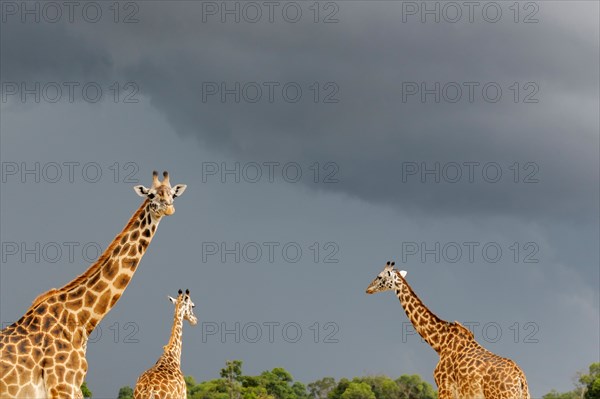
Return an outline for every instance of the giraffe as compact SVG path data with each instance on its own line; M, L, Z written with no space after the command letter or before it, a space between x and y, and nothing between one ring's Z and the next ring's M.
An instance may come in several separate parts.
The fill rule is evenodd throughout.
M85 356L88 337L101 320L114 306L125 290L149 245L163 216L172 215L175 211L172 201L186 190L186 185L181 184L171 187L168 173L164 171L162 183L158 178L158 173L154 170L152 187L137 186L133 189L145 199L142 204L96 262L83 273L59 289L52 289L38 296L23 316L0 333L0 398L50 399L83 397L80 387L87 371L87 362Z
M193 313L194 304L190 298L188 289L184 295L180 289L177 298L168 297L171 302L175 304L175 308L174 319L170 338L168 343L164 348L163 353L154 366L146 371L138 378L134 392L134 399L186 399L187 391L183 373L180 368L182 341L183 321L186 320L192 325L197 325L197 319Z
M438 399L530 399L528 387L524 373L512 360L501 357L488 351L477 343L471 331L456 321L451 323L440 319L423 304L405 280L407 272L394 269L395 262L388 261L384 269L371 283L365 292L369 294L391 290L395 291L407 316L419 334L438 354L440 359L434 371L434 378L438 388Z

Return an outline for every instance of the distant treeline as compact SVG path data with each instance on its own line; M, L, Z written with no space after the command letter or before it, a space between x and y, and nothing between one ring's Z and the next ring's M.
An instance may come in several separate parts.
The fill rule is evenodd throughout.
M220 373L220 378L198 383L190 376L186 377L188 399L437 399L437 391L418 375L403 375L395 379L382 375L359 377L351 379L343 378L338 381L331 377L325 377L306 385L293 379L292 375L283 368L275 368L270 371L265 371L257 376L247 376L242 374L242 360L227 361ZM587 372L578 372L575 376L575 388L571 391L560 393L554 390L544 395L541 399L600 399L600 363L592 363ZM133 399L133 389L127 385L119 390L118 399Z

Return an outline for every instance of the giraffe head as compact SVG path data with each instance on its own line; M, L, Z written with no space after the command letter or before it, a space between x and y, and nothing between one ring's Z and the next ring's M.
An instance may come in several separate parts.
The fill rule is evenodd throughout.
M173 187L171 187L169 180L169 175L167 171L163 172L164 179L161 183L158 179L158 171L153 171L153 184L151 188L147 188L141 185L135 186L134 189L140 196L148 199L150 203L150 209L154 217L161 217L167 215L172 215L175 211L173 203L175 198L183 194L187 186L184 184L179 184Z
M197 319L193 313L193 309L195 305L192 301L189 295L189 290L186 290L185 294L183 294L182 290L179 290L177 299L169 296L168 295L168 299L176 306L176 312L181 314L183 318L188 321L192 325L197 325Z
M383 270L371 283L368 287L366 291L367 294L371 294L395 289L401 285L404 277L406 276L407 272L403 270L399 271L399 272L394 268L395 262L388 261L385 266Z

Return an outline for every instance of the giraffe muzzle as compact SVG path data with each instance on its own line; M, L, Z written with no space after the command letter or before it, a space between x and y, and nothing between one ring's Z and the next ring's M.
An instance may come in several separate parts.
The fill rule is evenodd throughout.
M174 206L170 205L171 206L167 206L164 212L165 215L169 216L175 213L175 209Z

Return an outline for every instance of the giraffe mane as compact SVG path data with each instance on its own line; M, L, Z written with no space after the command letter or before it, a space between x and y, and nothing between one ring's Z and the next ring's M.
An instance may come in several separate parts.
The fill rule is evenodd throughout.
M52 288L46 292L39 295L33 301L31 306L34 307L51 296L59 291L55 288Z
M454 323L450 323L455 326L463 333L469 338L474 340L475 339L474 335L471 330L465 327L459 322L457 321L452 322Z
M32 307L35 307L48 298L60 292L65 292L77 287L90 276L101 270L102 267L109 258L115 246L119 245L119 240L122 236L124 231L129 230L132 224L138 219L140 214L145 211L146 205L150 201L146 199L130 219L124 228L113 240L106 250L102 254L86 271L59 289L53 288L44 293L40 294L32 303Z
M402 277L404 281L403 280L403 285L407 288L410 294L414 299L416 302L421 304L431 315L433 319L436 323L440 323L455 324L453 323L449 323L439 317L426 306L420 298L414 291L410 284ZM396 272L399 276L401 271L397 270L396 271ZM464 328L462 325L460 326ZM465 328L467 331L469 330Z
M123 235L123 231L129 230L133 223L138 220L140 214L145 211L146 206L149 201L145 199L143 203L130 219L124 228L113 240L109 246L92 266L89 267L86 271L64 286L59 290L68 290L74 287L78 287L88 276L100 270L101 268L110 257L113 250L119 243L120 239Z

